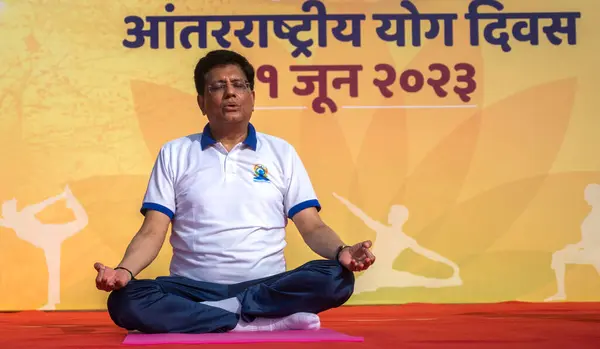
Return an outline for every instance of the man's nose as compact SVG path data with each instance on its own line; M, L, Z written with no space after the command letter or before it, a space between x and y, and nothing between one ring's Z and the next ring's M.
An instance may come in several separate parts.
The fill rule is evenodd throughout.
M229 97L234 96L236 95L236 91L233 84L234 83L228 82L226 85L224 93L224 97Z

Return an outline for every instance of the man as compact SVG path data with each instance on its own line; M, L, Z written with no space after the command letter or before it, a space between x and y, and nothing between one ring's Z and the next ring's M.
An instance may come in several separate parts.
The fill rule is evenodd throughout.
M142 226L130 243L121 262L114 269L99 263L95 263L97 288L111 293L108 299L108 311L114 322L125 329L149 333L179 332L184 333L318 329L320 324L318 313L345 303L353 293L354 279L353 271L365 270L375 261L369 240L348 247L319 217L320 206L307 173L295 149L282 139L256 132L250 121L254 105L254 67L242 56L228 50L211 51L197 63L194 74L198 105L208 120L203 132L168 142L161 148L151 174L141 211L145 216ZM285 228L288 218L292 220L309 247L326 260L311 261L294 270L286 271L283 251L285 246ZM173 250L169 276L150 280L137 280L133 277L148 266L156 257L163 245L169 224L172 224L171 243Z

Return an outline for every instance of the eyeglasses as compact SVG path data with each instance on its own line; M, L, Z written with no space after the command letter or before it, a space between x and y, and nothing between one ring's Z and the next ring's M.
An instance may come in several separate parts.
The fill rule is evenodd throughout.
M245 81L235 81L231 82L232 85L234 90L239 93L244 93L249 91L250 90L250 86L249 82ZM208 86L208 89L209 93L214 94L220 94L224 93L227 89L229 84L225 83L217 83L212 85Z

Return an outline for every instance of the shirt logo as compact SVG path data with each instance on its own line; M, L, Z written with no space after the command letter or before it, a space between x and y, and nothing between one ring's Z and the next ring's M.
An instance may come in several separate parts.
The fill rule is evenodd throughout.
M255 166L254 164L254 181L257 182L268 182L270 181L268 177L268 170L265 166L260 164L256 164Z

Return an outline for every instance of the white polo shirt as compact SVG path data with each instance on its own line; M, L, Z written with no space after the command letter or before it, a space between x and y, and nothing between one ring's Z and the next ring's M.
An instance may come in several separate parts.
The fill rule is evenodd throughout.
M277 137L257 132L250 123L247 138L229 152L212 138L208 123L202 133L190 135L166 143L161 149L153 168L141 210L143 215L148 210L158 210L172 218L172 233L170 241L174 251L170 266L171 275L182 276L197 280L225 284L237 283L269 276L286 271L284 255L285 239L285 230L288 220L301 210L311 207L321 208L306 170L296 151L291 144Z

